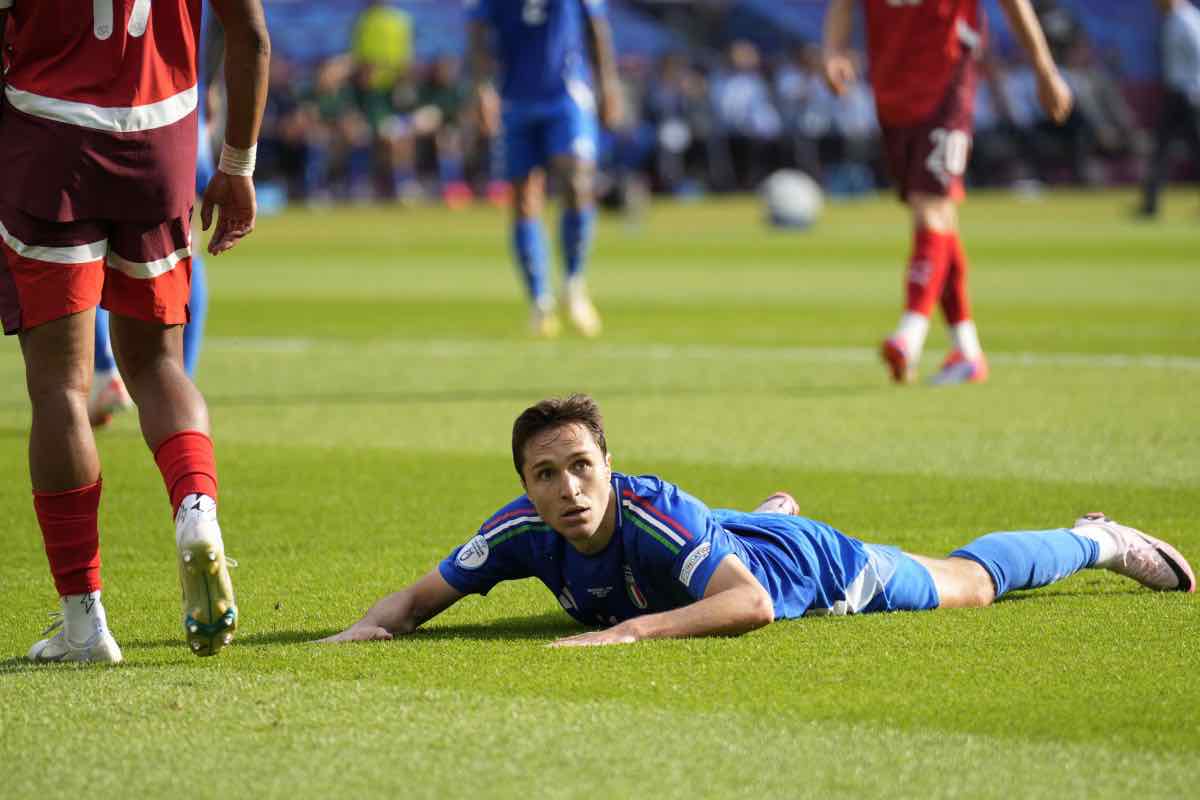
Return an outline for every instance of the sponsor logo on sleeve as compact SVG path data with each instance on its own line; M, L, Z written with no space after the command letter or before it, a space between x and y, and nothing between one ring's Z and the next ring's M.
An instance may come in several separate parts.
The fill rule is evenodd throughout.
M711 542L703 542L690 553L685 560L682 566L679 577L680 581L686 586L690 586L691 580L696 570L706 559L711 551Z
M489 545L483 535L477 535L460 548L456 561L457 565L462 569L471 570L477 569L485 563L490 553Z

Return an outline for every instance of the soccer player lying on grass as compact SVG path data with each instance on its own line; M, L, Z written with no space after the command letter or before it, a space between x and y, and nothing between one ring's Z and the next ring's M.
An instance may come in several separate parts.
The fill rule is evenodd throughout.
M651 638L741 634L775 621L805 615L986 606L1010 590L1040 587L1089 567L1109 569L1156 590L1195 591L1195 575L1183 556L1167 543L1093 513L1079 519L1068 529L988 534L942 559L911 555L892 547L864 543L817 521L798 516L796 502L786 493L776 493L751 513L711 508L671 483L654 476L628 476L612 471L599 409L589 396L546 400L524 411L513 425L512 454L525 493L490 517L473 537L415 583L378 601L351 627L322 641L333 642L388 639L412 631L469 593L485 594L500 581L537 577L576 621L600 629L556 640L558 646L620 644Z

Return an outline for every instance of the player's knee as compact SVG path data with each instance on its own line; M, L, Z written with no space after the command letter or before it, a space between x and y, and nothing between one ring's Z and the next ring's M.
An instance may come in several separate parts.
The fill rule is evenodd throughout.
M965 606L971 607L985 607L991 605L996 599L996 590L992 578L983 567L973 562L967 561L961 565L962 573L960 582Z
M957 230L957 217L955 203L950 197L919 193L914 193L909 196L909 204L913 214L914 223L916 227L948 232Z
M58 380L32 379L27 382L28 393L32 407L36 414L57 417L81 408L85 408L90 389L90 373L86 375L71 374Z
M90 390L92 374L91 362L66 365L60 365L60 369L46 369L29 365L27 369L27 391L34 409L42 411L73 404L81 399L85 404Z
M989 576L980 580L976 580L971 590L971 606L976 607L985 607L990 605L995 601L996 595L995 588Z
M540 217L543 209L543 196L540 188L525 182L519 182L514 185L514 211L519 219L530 219Z
M563 169L564 202L572 209L577 210L590 206L594 192L595 172L594 166L589 162L576 159L569 162Z

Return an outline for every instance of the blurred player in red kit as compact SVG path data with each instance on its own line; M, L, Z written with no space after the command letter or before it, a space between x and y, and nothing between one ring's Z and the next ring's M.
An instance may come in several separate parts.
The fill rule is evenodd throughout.
M988 367L971 314L967 289L967 260L958 232L957 206L964 198L963 176L971 147L977 60L985 41L984 18L978 0L831 0L824 22L824 70L827 83L840 95L857 76L849 52L855 3L861 1L864 10L870 71L888 167L901 198L912 210L914 235L906 279L906 309L894 333L881 344L881 355L896 383L914 381L935 303L940 303L954 343L933 383L983 382L988 377ZM1055 66L1029 0L999 0L1014 33L1033 63L1041 105L1049 117L1060 124L1068 115L1072 102L1071 92Z
M206 404L182 368L182 329L188 318L192 214L197 142L197 47L202 0L0 0L0 39L5 63L0 111L0 317L6 334L19 336L32 408L29 454L33 501L62 609L61 631L34 644L27 657L35 661L118 662L123 656L109 628L101 594L98 517L101 488L100 464L87 413L97 305L108 309L117 363L138 409L142 433L164 478L175 520L184 625L189 646L198 655L212 655L230 641L237 624L237 611L216 515L217 475ZM269 42L260 0L210 0L227 33L225 65L229 112L220 167L204 193L201 218L206 230L219 212L208 250L215 255L229 249L254 228L256 208L252 178L255 149L266 94Z

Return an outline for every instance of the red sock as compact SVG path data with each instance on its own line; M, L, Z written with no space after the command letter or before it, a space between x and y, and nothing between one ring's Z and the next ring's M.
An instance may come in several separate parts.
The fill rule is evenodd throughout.
M948 324L953 325L971 318L971 312L967 286L968 264L964 248L957 234L952 234L949 246L949 267L944 287L941 294L940 303Z
M171 501L172 512L176 511L184 497L194 493L208 495L215 500L217 496L217 473L212 441L207 435L198 431L183 431L173 435L160 444L155 452L154 457L162 475Z
M919 228L914 231L913 247L906 277L906 309L927 317L931 315L934 306L943 289L950 258L951 234L945 234L926 228Z
M82 594L101 589L98 520L98 510L101 492L101 480L95 483L63 492L33 492L33 500L53 578L59 595Z

